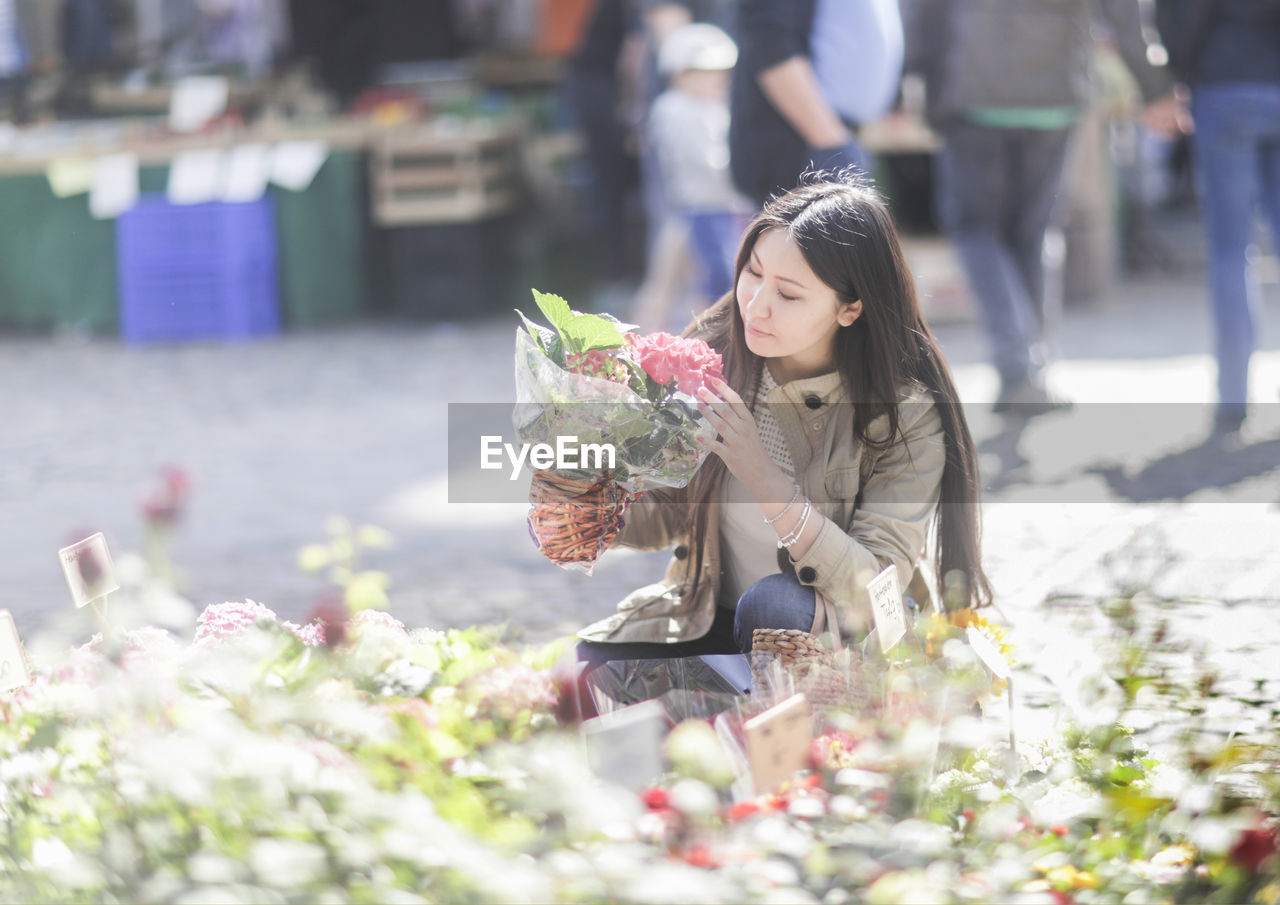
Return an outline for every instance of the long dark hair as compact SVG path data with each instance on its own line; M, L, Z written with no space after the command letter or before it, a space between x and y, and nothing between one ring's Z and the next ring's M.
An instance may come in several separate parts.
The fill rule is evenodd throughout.
M857 441L872 449L884 449L902 439L898 401L902 386L916 380L931 393L944 426L946 455L940 497L933 521L937 586L947 607L990 604L993 592L980 563L980 483L976 452L952 377L937 343L921 316L912 277L887 206L874 190L851 179L818 174L788 194L772 199L748 226L737 255L733 288L684 333L703 337L723 356L725 379L753 410L764 359L748 350L735 287L762 232L777 229L789 235L816 276L844 302L862 301L862 313L852 324L837 329L835 359L848 399L855 402L853 428ZM710 455L689 485L688 530L692 545L693 580L686 594L696 594L706 542L709 506L714 504L727 471L722 460ZM888 436L871 437L868 426L880 416L888 417Z

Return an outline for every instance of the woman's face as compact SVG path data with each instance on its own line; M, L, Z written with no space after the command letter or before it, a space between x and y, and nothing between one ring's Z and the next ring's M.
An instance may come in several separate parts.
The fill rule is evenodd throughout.
M747 346L754 353L768 360L773 378L780 383L830 372L834 367L835 334L840 327L852 324L861 314L862 302L845 303L813 273L800 250L785 231L770 228L759 235L747 264L737 279L736 296L744 326Z

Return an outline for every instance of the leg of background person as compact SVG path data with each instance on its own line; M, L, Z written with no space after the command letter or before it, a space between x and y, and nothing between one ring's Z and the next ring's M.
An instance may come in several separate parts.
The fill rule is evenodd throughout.
M597 278L606 283L618 283L626 277L626 234L625 203L634 165L629 156L616 115L616 84L609 79L569 74L566 89L576 122L583 135L590 182L586 200L589 237L595 251Z
M1031 370L1029 343L1038 330L1031 303L1012 250L1002 237L1000 223L1007 187L1004 137L999 130L959 123L946 129L944 150L938 156L938 218L957 250L978 308L1003 389L1027 380Z
M1010 159L1008 213L1003 225L1005 239L1014 252L1015 261L1034 315L1037 329L1029 345L1034 379L1039 382L1049 357L1049 345L1061 319L1063 280L1061 238L1057 237L1059 247L1053 248L1047 238L1060 194L1069 141L1070 130L1017 130L1009 137L1014 146Z
M739 651L751 652L754 629L792 629L808 631L814 626L816 599L813 589L802 585L794 575L778 573L767 576L751 585L741 596L734 614L733 634Z
M1261 188L1261 200L1264 216L1268 224L1273 255L1280 260L1280 86L1270 86L1267 94L1270 128L1259 144L1259 164Z
M688 285L692 261L689 251L690 229L685 217L672 216L666 219L651 249L644 280L633 299L629 316L644 333L667 330L673 302L685 296L684 288Z
M1260 289L1253 262L1252 238L1255 202L1261 192L1258 177L1258 143L1238 96L1231 86L1199 89L1193 98L1193 114L1196 124L1196 161L1208 249L1210 289L1216 334L1216 356L1218 368L1218 417L1220 422L1238 422L1244 416L1247 399L1248 369L1254 341L1254 322L1259 303Z

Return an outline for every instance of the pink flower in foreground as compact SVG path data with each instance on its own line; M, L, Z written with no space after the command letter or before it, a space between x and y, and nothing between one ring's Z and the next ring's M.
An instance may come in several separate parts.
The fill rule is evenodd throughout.
M662 385L675 381L680 392L692 395L712 377L722 378L722 357L700 339L676 337L666 333L657 333L647 336L628 335L632 355L652 380Z
M586 353L575 353L567 356L566 366L569 371L591 377L599 378L626 385L630 376L626 364L618 359L615 352L597 349Z
M259 620L278 621L275 612L260 603L247 599L242 602L230 602L208 606L197 619L198 625L194 640L197 643L219 641L229 636L237 634L253 625Z
M367 625L378 625L399 632L405 632L405 625L399 620L384 611L376 610L360 610L353 614L348 623L348 628L355 629Z
M558 699L550 675L523 664L516 664L492 669L469 680L470 691L478 700L480 709L503 719L511 720L523 711L547 709L556 706Z
M305 626L301 626L291 621L287 621L282 625L302 642L305 646L312 647L324 646L326 641L324 624L317 622L313 622Z

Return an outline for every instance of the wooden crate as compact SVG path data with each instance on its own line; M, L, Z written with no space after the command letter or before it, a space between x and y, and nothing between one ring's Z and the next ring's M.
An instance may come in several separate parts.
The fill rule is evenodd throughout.
M476 221L502 213L514 207L519 198L520 187L516 129L512 126L495 126L485 123L469 123L445 130L426 125L390 130L371 137L370 151L372 220L379 226L390 227Z

